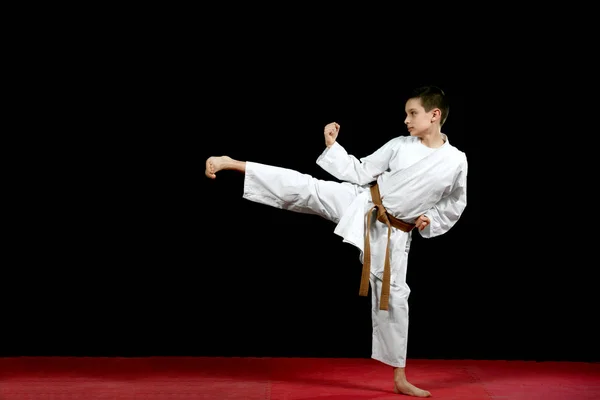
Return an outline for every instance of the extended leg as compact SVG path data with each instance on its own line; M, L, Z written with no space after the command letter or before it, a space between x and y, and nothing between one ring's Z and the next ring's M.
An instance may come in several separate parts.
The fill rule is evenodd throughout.
M331 221L338 222L343 213L361 191L366 190L345 182L340 182L320 180L308 175L289 169L252 162L236 160L226 156L211 157L206 160L205 174L208 178L215 179L216 173L222 170L230 170L245 173L243 197L248 200L275 207L302 213L319 215Z
M332 181L320 180L308 175L289 169L252 162L246 162L243 198L254 202L300 213L319 215L324 218L337 223L345 211L354 200L360 190L357 186L351 184Z

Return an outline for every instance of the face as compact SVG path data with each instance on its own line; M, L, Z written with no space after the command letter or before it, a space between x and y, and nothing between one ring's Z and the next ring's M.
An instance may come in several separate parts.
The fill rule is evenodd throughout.
M409 99L406 103L405 107L406 117L404 121L411 136L415 136L419 137L428 132L429 132L433 125L432 119L435 117L437 109L433 109L427 113L421 104L420 99Z

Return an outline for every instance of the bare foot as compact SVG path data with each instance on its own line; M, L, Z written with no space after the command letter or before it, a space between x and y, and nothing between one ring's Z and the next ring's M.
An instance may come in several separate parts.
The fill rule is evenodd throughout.
M394 389L394 393L417 397L431 397L431 392L418 388L407 381L402 379L402 381L398 380L399 381L395 381Z
M226 167L227 163L231 163L233 161L230 157L226 156L221 156L219 157L209 157L206 161L206 165L205 174L208 178L215 179L216 177L216 173Z

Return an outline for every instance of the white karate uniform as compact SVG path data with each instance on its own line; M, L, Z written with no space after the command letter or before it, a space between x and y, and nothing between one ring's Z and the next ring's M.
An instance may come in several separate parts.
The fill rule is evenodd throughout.
M425 214L431 222L420 234L426 238L437 236L446 232L457 222L466 206L467 161L465 153L450 145L448 137L442 146L434 149L423 145L417 137L399 136L389 141L374 153L359 160L346 152L337 141L317 158L317 164L342 182L324 181L293 170L251 162L247 162L244 182L243 197L251 201L297 212L319 215L337 224L333 232L360 250L360 260L363 261L366 214L373 205L368 187L377 180L383 205L390 214L406 222L413 223L418 216ZM390 246L391 284L388 310L380 310L379 305L387 241L388 227L372 217L370 230L371 264L372 321L373 325L372 358L395 367L404 367L406 363L408 324L408 298L410 290L406 282L406 273L411 234L392 227Z

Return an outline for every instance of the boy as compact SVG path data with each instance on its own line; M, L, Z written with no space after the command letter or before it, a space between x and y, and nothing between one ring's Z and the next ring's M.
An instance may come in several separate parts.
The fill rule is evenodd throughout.
M359 295L366 296L371 286L373 331L372 358L394 367L394 392L417 397L430 397L431 393L413 385L407 380L405 371L406 363L408 324L408 298L410 290L406 282L407 262L413 228L426 238L438 236L448 231L458 221L466 206L467 159L465 153L452 146L441 129L448 116L449 107L444 91L434 86L416 88L405 104L406 117L404 121L410 135L393 138L372 154L359 160L348 154L336 140L341 126L335 122L325 125L324 132L326 148L317 160L317 164L342 182L320 180L293 170L251 162L235 160L227 156L211 157L206 160L205 175L213 180L220 170L235 170L245 174L243 198L263 204L302 213L317 214L337 224L333 232L358 248L363 266Z

